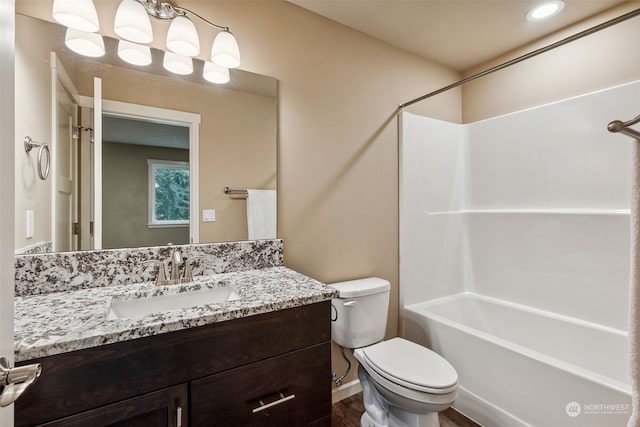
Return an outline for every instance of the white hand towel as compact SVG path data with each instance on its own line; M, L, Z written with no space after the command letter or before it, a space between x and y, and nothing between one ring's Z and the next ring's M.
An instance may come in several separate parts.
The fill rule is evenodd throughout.
M277 202L276 190L262 190L248 189L247 206L247 214L248 236L248 240L271 239L276 239L276 234L277 214L276 212Z
M630 218L631 234L631 261L629 295L629 342L632 394L632 414L628 423L628 427L640 427L640 139L632 142L633 146L632 151L633 164L632 179L631 212Z

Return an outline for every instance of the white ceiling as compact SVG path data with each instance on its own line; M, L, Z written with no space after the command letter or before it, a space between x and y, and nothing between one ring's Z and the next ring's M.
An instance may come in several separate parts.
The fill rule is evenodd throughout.
M460 71L464 71L619 4L627 2L620 0L565 0L565 9L559 14L546 21L530 22L524 18L531 7L542 2L540 0L288 0L293 3L323 16L371 35L399 47Z

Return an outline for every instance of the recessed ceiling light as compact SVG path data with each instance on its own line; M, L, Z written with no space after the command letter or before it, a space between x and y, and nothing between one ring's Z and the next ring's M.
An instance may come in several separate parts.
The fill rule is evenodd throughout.
M564 2L560 0L552 0L540 4L530 10L527 14L526 18L530 21L537 21L541 20L546 19L559 13L564 7Z

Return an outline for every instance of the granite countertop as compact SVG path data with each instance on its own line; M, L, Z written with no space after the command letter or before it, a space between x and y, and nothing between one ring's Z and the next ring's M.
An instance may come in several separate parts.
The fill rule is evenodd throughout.
M21 361L189 328L323 301L337 295L337 291L317 281L285 267L274 267L197 277L191 283L158 287L151 283L130 284L60 292L15 298L15 361ZM112 299L122 301L152 296L196 292L209 288L233 286L240 298L228 301L125 318L113 318L108 315Z

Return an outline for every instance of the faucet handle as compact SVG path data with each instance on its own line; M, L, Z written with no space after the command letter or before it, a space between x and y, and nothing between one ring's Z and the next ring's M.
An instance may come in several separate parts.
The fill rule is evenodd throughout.
M166 273L165 262L163 261L158 261L158 267L159 265L158 274L156 280L156 285L163 285L167 283L167 278Z
M206 261L207 259L207 257L202 255L194 255L190 257L189 260L191 263L195 262L197 267L202 267L202 261Z
M193 281L191 265L191 261L194 259L186 259L185 257L184 262L185 266L183 275L182 282L189 282Z
M158 272L155 283L157 285L165 285L167 282L165 263L164 261L154 260L149 260L142 263L145 265L152 263L158 264Z

